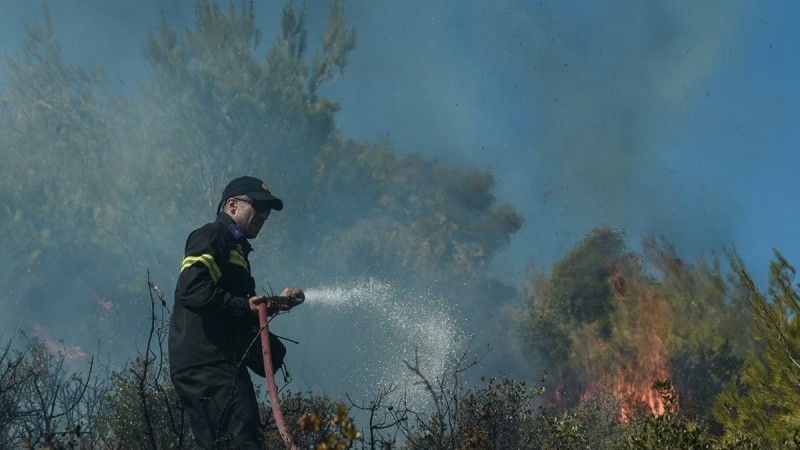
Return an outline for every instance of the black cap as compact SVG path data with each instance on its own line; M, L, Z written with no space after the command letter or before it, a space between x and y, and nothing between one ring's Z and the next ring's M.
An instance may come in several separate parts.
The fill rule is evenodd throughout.
M272 195L267 184L261 180L254 177L246 176L242 176L231 181L226 187L223 192L222 198L217 209L218 214L224 202L230 198L242 195L246 195L255 202L264 204L271 209L280 211L283 207L283 201Z

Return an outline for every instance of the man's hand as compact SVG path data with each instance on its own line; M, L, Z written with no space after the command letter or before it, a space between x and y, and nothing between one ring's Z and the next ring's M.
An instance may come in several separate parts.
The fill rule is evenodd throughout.
M286 311L304 302L305 298L304 292L298 288L286 288L276 297L263 295L250 297L248 300L251 311L255 314L258 314L258 305L263 303L267 305L267 311L268 315L272 315L280 311Z
M270 297L264 295L260 296L255 296L249 297L248 301L251 312L257 315L258 313L258 305L265 303L269 306L269 301Z
M293 287L291 288L286 288L281 292L280 297L287 297L292 299L292 307L304 302L305 298L304 292L298 288Z

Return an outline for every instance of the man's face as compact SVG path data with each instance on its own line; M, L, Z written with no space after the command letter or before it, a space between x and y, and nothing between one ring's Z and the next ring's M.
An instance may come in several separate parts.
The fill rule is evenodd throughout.
M239 228L241 228L248 239L256 238L263 227L269 216L271 210L264 205L260 205L243 196L235 198L231 204L229 213Z

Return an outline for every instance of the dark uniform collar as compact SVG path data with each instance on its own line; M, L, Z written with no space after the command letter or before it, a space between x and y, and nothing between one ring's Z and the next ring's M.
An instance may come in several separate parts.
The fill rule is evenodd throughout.
M221 223L223 225L227 228L229 225L234 224L232 217L225 212L220 212L217 216L216 221L217 223Z
M252 249L252 247L245 236L244 231L239 228L228 214L224 212L221 212L217 215L216 222L221 224L227 232L227 236L238 246L241 246L245 253L249 253Z

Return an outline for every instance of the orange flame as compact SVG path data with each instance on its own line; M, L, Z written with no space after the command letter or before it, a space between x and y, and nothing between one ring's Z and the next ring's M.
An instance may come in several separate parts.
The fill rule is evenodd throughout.
M670 324L666 318L667 303L645 287L647 283L635 283L636 287L631 288L618 272L610 281L615 292L616 310L611 316L611 339L598 334L589 336L588 353L594 355L588 363L588 382L581 397L581 402L603 393L610 393L621 405L619 417L621 421L628 421L639 407L654 415L664 415L667 411L662 393L653 386L656 382L671 379L665 342L669 332ZM609 349L609 340L613 340L615 348Z

